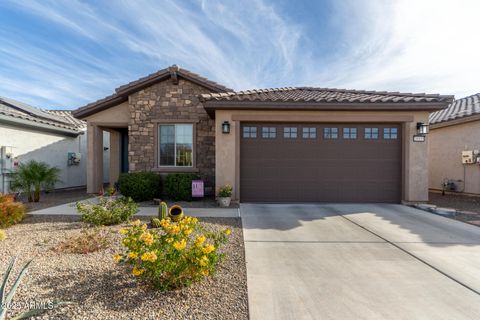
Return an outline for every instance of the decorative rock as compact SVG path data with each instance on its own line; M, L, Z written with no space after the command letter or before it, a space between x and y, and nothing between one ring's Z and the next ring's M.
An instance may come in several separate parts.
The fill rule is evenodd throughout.
M438 206L434 205L425 203L418 203L420 204L415 204L414 207L418 209L429 211L430 211L436 208Z
M455 216L456 212L456 209L450 208L436 208L432 210L433 213L444 216Z

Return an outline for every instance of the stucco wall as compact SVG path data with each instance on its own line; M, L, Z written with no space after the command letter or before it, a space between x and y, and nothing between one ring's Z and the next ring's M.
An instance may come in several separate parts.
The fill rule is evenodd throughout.
M128 102L124 102L118 105L96 113L83 119L87 121L87 130L89 138L87 141L87 157L86 155L87 168L86 172L87 178L87 192L92 193L98 193L102 187L103 183L109 182L111 183L116 181L116 178L109 179L110 172L118 173L119 168L111 168L110 155L112 151L110 148L110 135L107 130L110 128L127 128L130 118L130 114ZM117 166L119 165L118 158L112 163ZM103 133L103 140L99 138L102 134L97 135L98 131ZM98 175L103 176L104 180L102 181L98 179ZM108 147L109 151L102 151L104 147ZM103 162L103 166L98 164ZM118 151L116 147L114 152ZM120 157L117 153L115 156ZM98 154L94 153L98 150Z
M428 112L372 112L368 111L358 112L307 111L274 111L216 110L216 143L217 147L216 154L216 187L228 184L234 186L234 199L238 200L239 178L239 137L240 131L238 127L241 120L233 120L249 117L254 121L271 121L279 119L284 119L278 121L347 122L399 122L404 123L403 130L403 152L404 162L403 201L428 201L428 171L427 152L428 136L425 142L413 142L413 136L416 132L416 122L428 122ZM231 125L231 134L223 134L220 129L223 121L229 121Z
M99 123L97 124L105 123L109 123L128 124L130 120L130 112L128 103L127 101L118 105L96 113L89 116L84 119L89 123Z
M21 163L31 160L43 161L52 166L55 166L61 170L60 176L61 182L56 183L55 188L66 188L84 186L86 185L86 140L87 142L86 132L76 137L68 137L66 136L13 125L0 124L0 146L13 146L14 157L18 157ZM80 152L82 155L82 159L79 165L75 165L69 166L67 160L68 152ZM104 161L108 163L108 152L105 153ZM106 140L106 146L108 146L108 133L106 133L104 140ZM0 181L0 192L7 191L2 189L3 181ZM108 180L108 173L106 173L103 179Z
M480 165L476 164L468 165L464 166L461 162L461 152L465 150L480 150L480 121L474 121L430 130L430 139L428 156L430 169L429 176L429 188L438 190L442 189L442 183L444 179L465 180L465 186L464 193L480 194ZM463 187L463 183L458 183L459 187Z

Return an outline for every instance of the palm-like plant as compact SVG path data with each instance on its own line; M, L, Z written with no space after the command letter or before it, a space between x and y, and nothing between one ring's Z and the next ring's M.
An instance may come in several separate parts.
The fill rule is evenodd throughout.
M55 184L59 179L60 170L55 167L50 167L47 163L30 160L24 164L20 164L15 174L11 183L12 189L24 192L27 196L29 202L38 202L40 199L40 191L43 189L48 190L52 190Z

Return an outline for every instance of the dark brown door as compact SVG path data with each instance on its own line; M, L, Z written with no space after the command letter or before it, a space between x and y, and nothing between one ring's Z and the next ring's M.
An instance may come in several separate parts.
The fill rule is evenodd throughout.
M242 202L381 202L398 203L401 199L401 173L402 155L401 128L400 124L319 124L297 123L242 123L241 129L240 170L240 196Z

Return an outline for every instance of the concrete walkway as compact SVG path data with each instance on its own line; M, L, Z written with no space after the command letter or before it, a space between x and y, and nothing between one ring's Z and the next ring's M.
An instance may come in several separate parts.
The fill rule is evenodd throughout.
M184 208L185 213L190 216L201 217L239 217L239 209L235 208ZM70 203L34 211L28 212L28 214L37 215L78 215L75 208L75 202ZM158 213L158 207L139 207L139 212L134 216L156 216ZM88 201L95 202L95 197L84 201Z
M241 204L246 254L250 316L252 320L263 319L480 319L480 228L400 205L289 205Z

